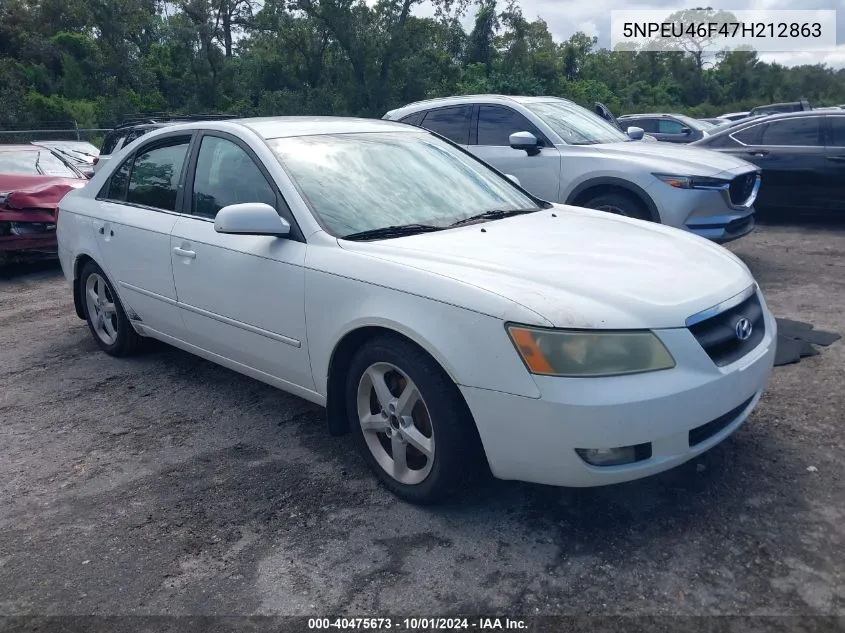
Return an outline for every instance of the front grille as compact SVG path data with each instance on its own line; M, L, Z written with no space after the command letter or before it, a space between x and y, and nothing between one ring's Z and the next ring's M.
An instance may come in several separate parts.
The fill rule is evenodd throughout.
M743 357L761 342L765 334L765 324L762 307L756 292L741 303L714 316L689 326L691 332L717 366L727 365ZM751 334L746 340L742 340L737 332L738 322L745 317L751 324Z
M752 194L757 177L756 173L752 172L737 177L732 180L729 186L729 194L732 203L736 205L743 205L748 201Z
M754 396L742 403L742 404L714 420L689 431L688 438L689 447L693 447L701 443L714 436L734 422L736 419L750 403Z

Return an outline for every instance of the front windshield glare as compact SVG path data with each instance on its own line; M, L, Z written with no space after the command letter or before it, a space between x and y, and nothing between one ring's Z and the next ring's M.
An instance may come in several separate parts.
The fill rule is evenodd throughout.
M567 144L578 145L585 145L620 142L629 140L626 135L604 119L590 111L574 103L561 100L556 101L525 103L524 105L544 120Z
M294 180L314 212L329 231L337 237L388 227L415 224L445 227L471 216L490 211L540 208L507 180L452 146L425 132L380 132L303 136L269 140L269 144Z

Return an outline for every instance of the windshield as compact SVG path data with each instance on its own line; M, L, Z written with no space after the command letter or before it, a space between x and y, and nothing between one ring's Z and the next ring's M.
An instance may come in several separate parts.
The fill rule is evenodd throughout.
M35 175L46 175L73 178L79 178L79 175L47 149L38 150L26 148L18 151L14 150L0 151L0 173L9 173Z
M304 136L272 139L268 143L292 177L306 200L328 231L337 237L388 227L416 224L444 227L478 214L498 210L539 209L536 203L507 180L468 155L428 133L405 131Z
M626 134L622 132L610 123L587 109L568 101L561 100L544 102L528 102L523 105L543 119L567 144L578 145L585 145L621 142L630 140Z

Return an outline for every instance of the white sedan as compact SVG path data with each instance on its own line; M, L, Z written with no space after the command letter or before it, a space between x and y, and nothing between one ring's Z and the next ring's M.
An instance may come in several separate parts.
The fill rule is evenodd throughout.
M97 344L108 354L122 357L138 350L145 337L155 338L327 407L330 434L352 432L370 468L398 497L421 503L442 499L486 463L496 477L563 486L595 486L636 479L681 464L725 439L744 422L760 398L772 370L777 326L748 268L726 249L683 231L597 211L551 204L532 197L511 179L431 132L403 124L374 120L291 117L179 124L145 135L124 149L85 186L62 199L58 224L59 254L80 318L86 319Z

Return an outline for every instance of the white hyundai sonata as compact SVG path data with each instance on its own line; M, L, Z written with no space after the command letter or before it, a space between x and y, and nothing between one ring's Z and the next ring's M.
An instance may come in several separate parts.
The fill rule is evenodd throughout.
M95 341L108 355L125 356L138 350L145 337L155 338L327 407L330 433L352 432L369 466L388 488L403 499L420 503L443 499L486 461L495 477L564 486L596 486L635 479L679 465L725 439L743 423L762 395L774 363L776 325L748 268L726 249L688 233L647 222L537 200L504 175L437 135L408 125L378 120L292 117L178 124L143 136L125 148L82 189L70 193L61 201L58 225L59 253L79 317L87 320Z

